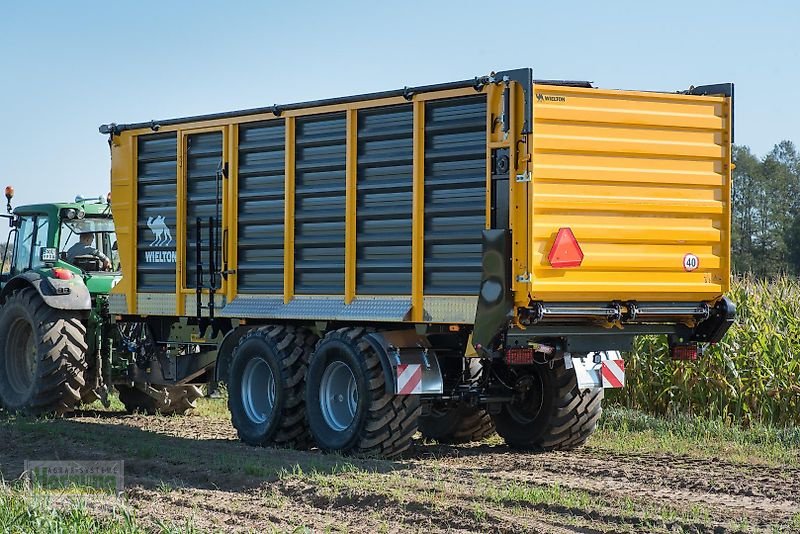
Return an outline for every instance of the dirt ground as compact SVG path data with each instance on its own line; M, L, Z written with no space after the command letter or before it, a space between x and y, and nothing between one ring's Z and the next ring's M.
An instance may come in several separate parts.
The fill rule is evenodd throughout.
M348 458L311 452L251 448L239 442L229 422L223 418L189 417L161 417L85 412L65 419L39 422L0 421L0 473L7 482L20 476L24 459L104 459L125 461L125 501L140 523L157 530L164 524L200 531L226 531L471 532L710 532L793 531L800 528L800 468L728 461L724 458L692 458L663 453L631 454L614 453L590 445L575 452L534 454L511 451L495 439L483 444L451 447L417 441L407 457L396 461Z

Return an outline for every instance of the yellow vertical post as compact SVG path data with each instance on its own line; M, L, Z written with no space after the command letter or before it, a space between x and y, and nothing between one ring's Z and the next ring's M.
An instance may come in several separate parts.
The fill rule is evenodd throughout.
M722 214L722 240L720 254L720 269L722 278L720 282L722 291L726 294L730 289L731 253L731 223L732 178L732 172L734 168L732 157L732 130L733 126L732 111L732 97L727 97L723 108L724 128L722 141L723 153L723 168L724 184L723 199L725 203L727 214Z
M413 104L413 166L412 223L412 302L411 321L420 322L424 319L423 306L424 264L424 195L425 103L416 100Z
M349 108L346 112L346 208L345 231L345 303L350 304L355 296L356 290L356 229L357 183L357 111Z
M176 313L179 317L185 314L185 303L182 290L186 282L184 278L185 269L186 233L186 211L187 167L186 163L187 141L188 135L180 129L177 133L177 159L178 163L177 174L176 219Z
M130 198L131 202L129 219L130 227L130 240L128 252L133 268L128 270L131 274L131 278L127 300L128 308L129 313L133 314L138 313L138 301L137 297L138 287L137 277L138 263L138 154L138 137L129 136L131 159L131 170L130 179L131 187ZM112 169L114 159L112 157Z
M286 117L285 122L285 185L284 206L285 210L284 227L285 236L284 241L284 303L290 302L294 296L294 271L295 199L295 117Z
M225 247L223 259L227 258L227 269L234 272L227 275L226 290L226 299L228 303L235 298L237 291L237 280L236 273L238 258L238 213L238 143L239 127L235 124L230 126L228 140L228 156L229 168L226 192L228 197L223 204L225 211L226 228L223 232L223 242L221 246ZM224 239L227 234L227 240Z

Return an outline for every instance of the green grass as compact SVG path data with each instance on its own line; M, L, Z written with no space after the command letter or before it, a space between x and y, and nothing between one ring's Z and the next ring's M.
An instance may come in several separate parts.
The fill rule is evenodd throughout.
M616 407L610 407L605 409L597 431L588 442L589 446L624 453L667 453L701 458L720 457L737 463L779 466L800 466L800 427L779 427L756 423L744 427L719 420L681 415L658 417L634 410Z
M27 533L64 533L89 534L97 532L118 534L127 533L142 533L146 530L138 524L134 516L124 506L103 508L105 513L98 514L96 510L91 509L84 498L74 497L65 502L61 498L56 502L46 494L37 494L30 491L1 484L0 489L0 532Z

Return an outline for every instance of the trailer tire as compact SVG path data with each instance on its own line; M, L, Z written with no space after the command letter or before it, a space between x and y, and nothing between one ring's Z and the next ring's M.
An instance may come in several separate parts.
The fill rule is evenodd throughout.
M420 418L419 429L424 438L435 440L442 444L456 444L481 441L495 433L495 426L490 414L485 409L463 403L449 406L435 403L431 408L431 413Z
M196 400L203 396L203 390L198 385L174 386L148 386L154 389L166 394L166 398L162 401L162 395L149 395L136 387L117 385L119 398L129 414L139 412L149 415L189 415L196 407Z
M310 430L318 446L323 450L351 454L362 454L391 458L399 455L408 449L417 430L421 410L419 397L412 395L394 395L394 384L387 383L380 356L364 336L370 332L364 328L343 328L328 333L318 344L310 361L306 386L307 411Z
M531 381L530 388L526 394L503 406L498 414L492 415L498 433L510 447L521 449L541 451L568 450L583 445L594 431L602 412L603 388L579 389L575 373L572 369L566 369L563 360L553 361L553 368L548 365L535 365L524 378Z
M16 291L7 298L0 309L0 405L10 412L31 415L55 414L59 415L70 411L81 402L81 390L85 387L86 357L86 328L78 312L54 309L48 306L34 288L28 287Z
M309 357L318 337L303 328L270 325L252 330L243 336L233 354L228 378L229 406L232 423L242 441L255 446L275 445L280 447L304 449L313 445L306 420L305 381Z

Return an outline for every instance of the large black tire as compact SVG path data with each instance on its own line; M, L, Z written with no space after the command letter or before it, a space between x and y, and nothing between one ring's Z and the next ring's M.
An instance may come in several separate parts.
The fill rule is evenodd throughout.
M306 410L304 392L306 374L309 357L318 338L308 330L287 326L276 326L272 325L252 330L243 336L233 354L228 377L228 403L233 425L242 441L255 446L274 446L303 449L311 447L312 443L306 420Z
M420 418L419 429L424 438L435 440L443 444L455 444L481 441L495 433L495 427L491 416L485 409L463 403L452 405L441 403L434 403L429 414Z
M565 368L563 360L553 361L553 368L548 365L537 365L532 367L526 378L529 390L523 395L518 395L515 401L504 405L499 413L493 416L497 432L511 447L528 450L546 451L571 449L583 445L594 431L602 412L603 388L597 388L580 390L578 386L574 370Z
M149 415L186 415L196 408L196 400L204 395L202 389L196 385L174 386L149 386L161 394L150 395L135 387L116 385L120 400L124 405L128 413L143 413ZM166 393L165 397L160 395Z
M312 356L306 381L306 396L308 420L311 432L318 446L325 451L334 451L347 454L355 453L392 458L410 448L412 438L417 430L421 409L418 395L394 395L394 383L387 383L380 358L372 346L364 337L368 332L365 328L343 328L328 333L318 344Z
M80 390L85 387L86 355L86 328L77 312L52 309L46 304L35 289L29 287L17 291L10 295L0 309L0 405L10 412L30 415L61 414L71 411L81 400Z

